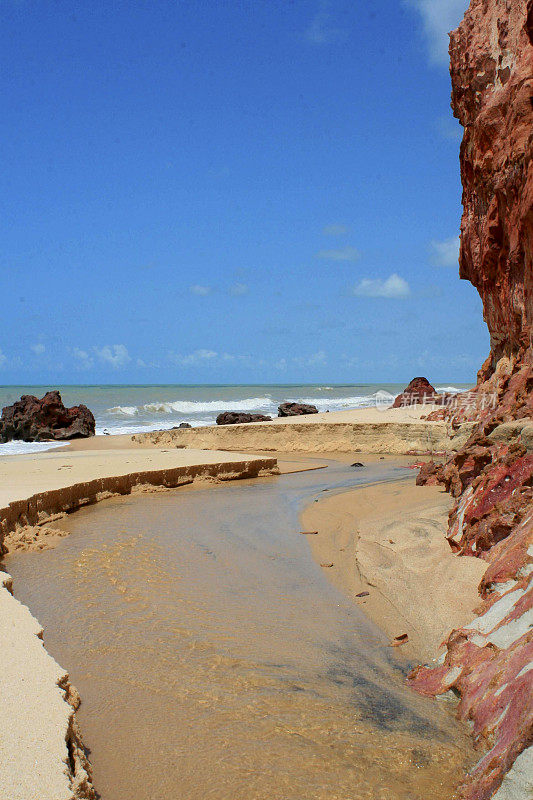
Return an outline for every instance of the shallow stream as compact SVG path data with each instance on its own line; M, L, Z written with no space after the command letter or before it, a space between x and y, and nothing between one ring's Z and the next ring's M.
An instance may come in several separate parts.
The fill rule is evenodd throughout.
M52 550L11 555L6 565L14 580L15 595L26 604L44 627L44 646L67 669L83 700L78 717L93 767L95 785L103 800L425 800L449 800L472 754L464 730L454 721L451 708L416 696L404 684L408 664L352 600L342 595L328 582L327 570L314 563L306 536L299 535L299 510L326 491L335 491L364 482L398 479L405 472L383 461L358 471L338 462L331 462L325 470L114 499L76 513L68 520L71 534Z

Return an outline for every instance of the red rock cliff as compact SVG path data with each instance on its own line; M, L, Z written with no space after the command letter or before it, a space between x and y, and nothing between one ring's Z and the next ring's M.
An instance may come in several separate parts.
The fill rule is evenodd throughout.
M491 351L478 376L477 401L466 411L447 408L437 413L459 421L467 417L479 421L467 443L442 466L431 462L422 469L416 483L442 483L457 501L449 520L448 540L454 553L484 559L489 565L479 587L482 602L472 623L450 634L440 667L416 669L409 678L413 686L426 695L438 695L453 687L461 695L458 716L473 723L474 740L482 755L457 791L461 800L488 800L492 798L530 798L533 787L533 685L530 669L533 657L533 340L533 0L472 0L462 23L451 36L452 108L465 129L460 155L464 210L461 227L460 276L471 281L480 294L491 339ZM489 405L479 402L491 394Z
M460 276L470 280L480 293L491 338L491 352L479 378L486 381L497 370L503 374L514 370L525 358L531 365L533 305L533 0L472 0L461 25L451 36L452 109L465 129L461 150L461 169L464 208L461 231Z

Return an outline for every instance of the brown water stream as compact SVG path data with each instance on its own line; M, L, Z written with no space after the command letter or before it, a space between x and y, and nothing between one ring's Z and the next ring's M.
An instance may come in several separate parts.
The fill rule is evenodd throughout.
M12 555L6 564L14 579L15 595L28 605L44 627L44 646L68 671L83 700L78 716L93 767L95 785L104 800L425 800L449 800L471 753L464 731L454 722L450 709L416 696L403 684L408 665L353 603L330 585L324 572L312 559L307 538L299 535L298 512L303 503L324 491L371 480L394 479L401 471L381 463L359 473L340 463L331 463L327 470L114 500L72 515L69 523L72 533L53 550Z

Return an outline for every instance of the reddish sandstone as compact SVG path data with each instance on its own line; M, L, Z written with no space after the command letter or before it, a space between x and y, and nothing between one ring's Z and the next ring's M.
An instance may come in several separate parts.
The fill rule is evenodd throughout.
M413 404L434 403L440 397L434 388L425 377L415 377L408 385L403 392L396 397L392 407L395 408L409 406Z
M439 419L449 419L455 424L471 419L479 423L469 441L442 467L425 465L417 483L440 482L458 500L449 520L448 541L456 553L484 558L489 565L479 587L485 601L478 614L492 614L449 636L444 664L434 669L420 668L411 675L411 684L424 694L435 695L454 687L461 695L459 716L472 721L476 746L486 751L458 792L463 800L489 800L518 756L533 740L533 682L527 668L533 658L533 635L527 617L533 606L533 588L528 577L533 556L533 459L519 439L498 445L487 438L500 423L533 418L533 0L472 0L462 23L451 36L452 108L465 130L460 154L464 209L461 226L460 275L478 289L490 335L491 351L479 373L477 387L458 408L447 406L437 412Z

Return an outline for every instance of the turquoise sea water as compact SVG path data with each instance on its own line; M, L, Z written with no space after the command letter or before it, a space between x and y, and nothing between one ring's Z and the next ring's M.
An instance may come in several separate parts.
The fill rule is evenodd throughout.
M324 384L246 385L110 385L78 386L0 386L0 407L11 404L23 394L32 394L40 397L51 388L58 388L67 406L83 403L89 407L95 416L97 434L106 431L112 434L143 432L158 429L167 429L184 422L197 426L215 424L216 415L225 410L246 411L276 416L278 404L285 401L300 401L314 404L321 412L373 406L377 391L385 391L395 396L405 388L405 384L383 384L328 385ZM51 446L12 443L0 446L0 454L31 451ZM443 382L434 384L437 389L458 390L470 388L471 384Z

